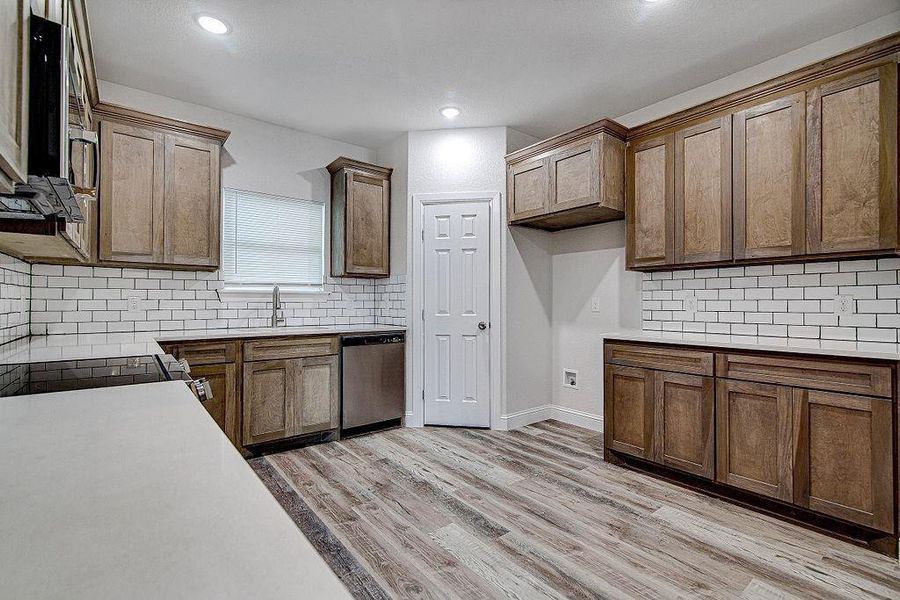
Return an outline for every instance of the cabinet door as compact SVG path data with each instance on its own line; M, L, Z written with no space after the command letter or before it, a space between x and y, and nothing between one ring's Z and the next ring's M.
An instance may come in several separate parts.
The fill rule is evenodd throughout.
M300 359L301 364L300 385L300 401L294 408L294 423L293 434L298 435L337 428L339 424L339 407L340 387L338 355Z
M550 191L549 196L549 212L559 211L600 202L600 172L599 163L600 143L599 137L593 141L576 145L549 156Z
M163 261L164 169L164 137L161 132L103 120L101 127L100 236L99 256L101 260L144 263L158 263Z
M626 232L626 261L629 268L671 264L674 260L673 214L674 208L674 136L669 135L642 142L636 145L629 145L627 159Z
M714 429L714 387L712 378L685 374L657 371L655 375L654 416L655 429L654 438L654 460L664 465L713 480L715 474L713 433Z
M649 459L653 457L652 442L654 427L654 371L644 369L606 364L605 370L604 415L604 443L610 449L642 458Z
M792 455L792 409L791 388L780 386L720 379L717 383L716 406L717 463L716 474L717 481L763 495L789 502L793 501Z
M176 265L218 266L220 258L220 211L219 160L220 144L192 137L170 134L165 134L164 263Z
M244 362L243 373L243 443L247 445L283 439L292 436L295 429L295 400L299 400L301 385L301 359Z
M893 63L818 86L809 92L807 103L807 208L808 249L810 253L844 252L896 248L897 241L897 65Z
M509 165L507 175L508 221L510 222L544 214L550 206L549 189L549 159L542 158Z
M794 421L796 445L795 486L795 502L808 509L887 532L894 532L894 500L892 424L892 400L801 389L794 389Z
M30 7L28 0L4 0L0 5L0 30L4 33L0 38L0 193L12 193L16 182L25 182L27 178L27 123L28 97L27 82L28 60L28 44Z
M734 259L800 255L805 252L805 95L800 93L740 111L734 115L733 148L734 172L733 193L734 215Z
M238 430L237 391L237 379L236 364L203 365L192 367L191 376L195 378L206 378L210 385L214 398L203 403L204 408L208 411L218 425L235 446L240 446L240 438Z
M731 259L732 252L732 156L731 115L678 131L675 135L675 139L674 250L676 263L690 263L713 262Z
M376 178L349 171L346 175L346 203L345 276L389 276L390 266L389 241L390 225L390 180Z

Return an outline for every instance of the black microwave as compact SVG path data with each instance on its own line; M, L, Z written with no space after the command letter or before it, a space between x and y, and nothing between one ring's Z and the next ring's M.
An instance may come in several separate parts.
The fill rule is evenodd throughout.
M29 208L48 217L56 217L75 222L84 221L75 194L95 195L97 179L97 133L82 127L85 120L85 107L80 105L82 81L72 63L74 45L69 27L32 14L30 21L29 54L28 127L28 182L17 186L16 196L28 200ZM92 173L73 173L72 164L92 165ZM74 153L80 153L79 160L72 161Z

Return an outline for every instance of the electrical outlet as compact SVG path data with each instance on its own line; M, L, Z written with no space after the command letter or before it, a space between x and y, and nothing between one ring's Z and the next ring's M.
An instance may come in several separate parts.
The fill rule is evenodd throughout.
M579 389L578 382L578 371L571 369L563 369L563 378L562 387L570 389Z
M848 316L855 313L855 302L853 296L847 295L836 295L834 298L834 302L833 313L838 316Z
M141 299L139 295L135 294L129 294L127 297L127 312L133 313L140 310L140 305Z
M591 311L594 312L600 312L601 308L601 304L600 299L599 297L593 297L591 301Z
M691 295L684 298L683 303L683 310L689 313L696 313L698 309L698 301L697 296Z

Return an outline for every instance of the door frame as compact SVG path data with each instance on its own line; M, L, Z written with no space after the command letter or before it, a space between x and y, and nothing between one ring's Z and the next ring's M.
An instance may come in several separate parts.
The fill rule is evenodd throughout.
M484 202L490 205L489 241L490 255L489 305L490 341L489 363L490 395L490 429L502 428L501 410L505 399L505 367L503 361L505 342L505 313L503 309L503 292L505 288L505 270L501 259L503 239L501 192L450 192L413 194L411 217L412 224L409 242L412 270L412 276L408 284L408 299L409 303L407 340L411 365L410 376L411 385L407 387L407 405L413 408L406 413L406 427L424 427L424 384L425 380L424 341L424 209L425 205Z

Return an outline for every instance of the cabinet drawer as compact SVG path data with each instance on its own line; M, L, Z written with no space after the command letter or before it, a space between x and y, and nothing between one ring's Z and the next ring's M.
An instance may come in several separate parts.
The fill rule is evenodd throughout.
M238 352L237 350L238 342L228 341L211 341L209 342L193 342L174 345L176 358L181 359L186 359L191 366L198 365L207 365L233 363L236 361Z
M606 343L604 348L605 362L614 364L699 375L713 376L713 354L709 352L677 349L663 346L632 344Z
M892 397L891 367L860 363L810 359L724 353L716 355L716 373L717 377L823 390L882 397Z
M244 361L250 361L297 358L337 354L338 348L338 339L334 336L326 337L304 337L260 339L244 342Z

